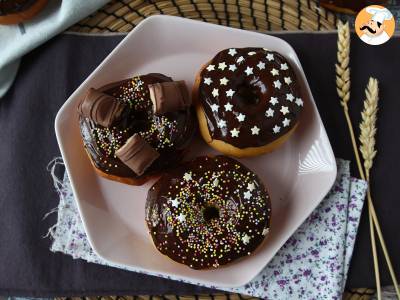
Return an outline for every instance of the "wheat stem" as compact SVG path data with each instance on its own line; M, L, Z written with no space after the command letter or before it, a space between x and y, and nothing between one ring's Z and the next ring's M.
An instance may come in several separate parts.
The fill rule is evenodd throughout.
M360 125L360 151L364 160L365 175L370 188L370 171L373 165L373 160L377 152L375 148L376 141L375 137L377 130L376 124L377 118L379 94L378 80L374 78L370 78L367 87L365 91L366 97L364 101L364 108L361 115L362 117L362 121ZM380 238L381 233L379 223L375 225L380 229L377 229L378 236L382 242L381 243L384 254L396 292L398 299L400 299L400 293L398 283L387 250L386 246L382 238ZM372 203L372 198L369 188L367 196L368 198L368 203ZM375 210L370 207L371 214L376 217Z
M379 222L374 222L375 228L377 232L379 241L380 241L383 252L389 271L392 280L396 293L398 300L400 300L400 291L398 282L396 278L396 274L395 274L387 248L382 233ZM372 204L372 198L369 190L368 189L367 195L368 199L368 203L372 205L370 206L370 210L373 220L377 220L377 217L376 212Z
M374 268L376 284L377 292L377 299L380 300L382 299L381 294L380 275L379 272L379 267L376 248L375 234L373 225L377 226L377 223L379 229L379 224L376 216L375 211L369 191L369 183L368 185L368 195L367 199L368 205L368 212L370 227L370 231L371 245L373 257ZM359 170L360 176L363 180L366 180L359 155L353 128L349 114L347 104L346 104L344 108L346 120L348 125L349 131L351 138L354 153L356 158L357 166ZM380 240L382 246L383 237L378 232L378 236Z
M381 291L381 285L379 273L379 264L377 252L375 236L374 229L374 223L372 217L371 211L371 207L372 201L370 201L369 184L368 187L368 202L367 200L369 215L368 213L369 219L371 244L372 251L373 257L374 270L375 274L379 274L376 277L376 284L378 288L377 289L377 299L381 299L382 298Z
M340 20L338 26L338 38L337 45L338 49L337 56L338 64L336 64L336 78L337 90L339 97L340 97L349 131L358 168L361 178L365 180L364 172L363 171L352 124L348 110L348 106L347 104L350 99L350 70L349 66L350 56L350 31L348 23L343 24ZM372 201L368 201L368 207L370 227L371 244L373 256L374 268L378 300L381 300L381 290L379 268L376 250L375 232L373 226L374 221L371 212L371 206L373 210Z
M359 149L363 157L364 163L365 177L368 183L367 199L368 205L371 240L375 273L379 272L379 265L376 248L375 234L373 224L372 214L371 212L373 209L372 200L370 192L370 169L372 168L373 160L376 154L375 147L375 142L376 124L378 105L378 83L376 79L370 78L366 89L365 90L366 98L364 101L364 109L361 114L362 118L362 121L360 125L360 145ZM381 288L377 289L377 298L381 299ZM377 285L380 287L380 279L378 275L376 279Z

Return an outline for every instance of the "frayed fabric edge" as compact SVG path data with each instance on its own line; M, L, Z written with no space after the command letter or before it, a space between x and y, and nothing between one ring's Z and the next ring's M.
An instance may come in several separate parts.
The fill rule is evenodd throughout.
M67 188L63 183L62 178L58 178L56 174L56 170L60 167L64 167L64 163L62 157L56 157L48 163L46 170L50 173L53 183L54 188L59 196L59 204L48 212L43 216L42 221L46 219L46 218L54 213L58 213L60 207L64 205L64 201ZM57 230L57 227L59 223L59 217L58 215L56 223L51 226L48 230L46 234L41 237L44 238L50 238L53 242L55 239L55 234Z

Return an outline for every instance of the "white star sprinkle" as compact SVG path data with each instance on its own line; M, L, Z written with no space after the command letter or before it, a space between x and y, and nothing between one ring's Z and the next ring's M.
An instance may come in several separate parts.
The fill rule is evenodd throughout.
M219 92L217 88L214 88L212 92L212 95L215 97L219 96Z
M271 97L269 102L273 105L277 104L278 102L278 101L277 97Z
M285 118L282 122L283 127L288 127L290 123L290 119Z
M227 85L227 84L229 80L225 77L224 76L221 80L220 78L220 85Z
M277 69L273 68L270 72L273 76L278 76L279 75L279 71Z
M294 96L290 93L288 94L286 94L286 100L291 101L289 102L293 102L294 98Z
M185 173L183 177L183 178L185 181L189 181L192 180L192 176L191 173Z
M257 66L260 70L265 69L265 63L260 61L257 65Z
M217 126L220 128L222 128L226 127L226 121L221 119L221 120L218 121Z
M266 57L269 61L272 61L274 58L273 54L269 53Z
M232 49L234 48L230 49L229 48L228 54L232 56L234 56L236 53L237 55L237 53L236 49Z
M215 70L215 65L209 65L206 69L209 71Z
M218 178L215 178L213 182L213 186L216 187L219 185L219 181Z
M211 105L211 110L214 112L218 112L219 106L220 105L218 105L214 103L214 104Z
M237 118L239 122L243 122L245 119L245 114L244 116L241 112L237 117Z
M273 131L275 134L280 132L280 128L281 130L280 126L275 125L273 129Z
M234 129L230 131L232 137L238 137L240 132L240 131L235 128Z
M242 242L246 245L249 243L250 239L250 238L246 233L242 238Z
M219 63L218 68L219 69L223 71L227 66L225 62L221 62L223 63Z
M251 190L250 192L249 190L245 192L244 195L244 199L250 199L252 195L251 194Z
M232 97L235 92L236 91L231 90L233 89L228 89L230 90L226 91L226 96L228 97Z
M284 70L288 70L288 66L287 63L283 63L285 64L281 64L281 68L279 69Z
M280 112L284 115L288 114L289 112L289 110L287 106L282 106Z
M245 71L246 75L248 75L248 76L252 74L253 74L253 68L251 68L248 66Z
M213 82L211 78L206 78L208 77L204 78L204 84L205 84L209 85Z
M279 80L275 80L277 81L274 81L274 87L278 89L280 89L281 85L281 82Z
M184 214L180 213L181 214L177 217L177 221L178 219L180 223L181 223L185 222L186 218Z
M233 105L228 102L228 103L224 105L225 109L225 111L232 111Z
M256 126L255 126L251 128L252 135L259 135L260 128L259 128Z
M269 230L269 228L264 228L262 232L263 237L264 236L268 234Z
M274 113L274 109L273 111L270 107L266 112L265 115L268 117L273 117Z
M290 77L284 77L284 79L285 83L289 85L291 82L292 84L292 81Z
M303 106L303 102L301 98L296 98L296 99L295 103L299 106Z
M237 63L239 63L243 61L245 59L243 58L245 57L241 56L237 59Z
M169 201L172 205L172 207L178 207L180 203L178 199L170 199L170 201Z
M236 65L232 64L230 65L229 66L229 70L231 71L235 71L237 69Z
M247 53L249 54L247 55L251 56L256 54L256 52L252 51Z
M253 183L248 183L247 189L251 191L253 191L255 188L255 184Z

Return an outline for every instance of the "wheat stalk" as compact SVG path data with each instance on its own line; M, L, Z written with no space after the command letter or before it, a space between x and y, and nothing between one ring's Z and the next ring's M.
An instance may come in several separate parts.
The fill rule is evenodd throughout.
M381 299L381 294L378 259L376 251L376 246L375 235L371 210L372 212L372 200L370 192L369 176L371 167L372 169L373 160L376 154L375 145L376 124L378 104L378 83L376 79L370 78L366 89L365 90L366 98L364 102L364 109L361 114L362 116L362 120L360 126L360 146L359 148L364 160L364 167L366 178L368 182L367 200L368 206L369 218L371 241L377 286L377 295L378 299Z
M377 130L376 126L378 107L379 93L378 80L374 78L370 78L367 87L365 91L366 97L364 101L364 108L361 114L362 118L360 125L360 151L363 157L365 173L368 184L370 183L370 171L373 164L373 160L375 157L377 152L375 148L376 141L375 137ZM380 239L389 270L395 289L398 299L400 299L400 292L398 283L387 250L384 240L379 236L382 235L378 222L377 227L377 232ZM367 198L368 196L368 203L372 203L370 189L368 189ZM370 209L374 215L376 211Z
M338 63L336 65L336 78L337 92L341 101L341 105L343 106L344 112L350 135L357 164L361 178L365 180L364 172L363 171L352 124L348 110L348 103L350 99L350 70L349 66L350 56L350 30L347 21L344 25L341 21L338 22L337 59ZM375 221L371 212L373 209L372 201L368 198L370 233L374 267L378 300L381 300L381 289L379 267L376 247L375 234L373 226L373 223L377 223L377 220Z
M350 70L349 66L350 58L350 31L349 26L347 22L345 24L340 21L338 23L338 36L337 45L338 49L337 53L336 76L336 80L337 92L341 102L340 102L343 107L352 142L354 153L356 158L357 164L361 178L365 179L363 170L357 147L354 131L348 111L348 103L350 99Z

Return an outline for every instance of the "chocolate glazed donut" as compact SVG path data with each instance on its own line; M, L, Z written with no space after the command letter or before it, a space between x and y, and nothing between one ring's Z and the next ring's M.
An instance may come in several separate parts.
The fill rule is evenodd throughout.
M225 156L200 157L164 174L149 190L146 205L146 220L150 234L157 249L175 261L189 266L194 269L216 268L244 256L250 255L261 243L269 232L271 209L269 196L263 184L255 174L235 160Z
M164 75L155 73L151 73L107 85L97 90L91 89L85 99L78 107L81 134L85 148L96 170L101 176L128 184L139 185L143 183L151 176L178 163L183 157L196 129L195 117L189 103L186 107L179 107L172 111L171 107L166 111L159 113L154 111L154 105L150 96L150 87L157 85L179 83Z
M232 48L221 51L208 63L202 68L197 76L193 91L193 98L195 102L201 133L206 142L216 149L224 153L238 157L259 155L273 150L285 141L296 128L303 105L298 81L294 72L288 61L279 53L262 48Z

